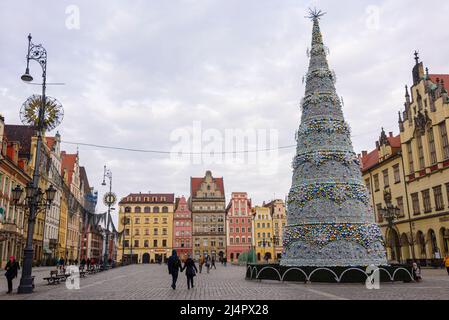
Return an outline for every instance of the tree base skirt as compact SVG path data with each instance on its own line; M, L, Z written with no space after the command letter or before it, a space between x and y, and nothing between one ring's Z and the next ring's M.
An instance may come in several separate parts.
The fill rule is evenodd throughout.
M414 281L413 277L412 266L408 265L389 265L374 267L367 271L367 266L360 266L356 267L352 266L344 267L293 267L281 266L278 264L247 264L246 280L271 280L297 282L338 283L365 283L369 277L374 278L378 277L380 282L396 282L394 281L410 282Z

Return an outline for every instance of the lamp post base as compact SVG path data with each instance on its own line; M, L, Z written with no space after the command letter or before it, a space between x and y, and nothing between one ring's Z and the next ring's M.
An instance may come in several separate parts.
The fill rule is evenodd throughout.
M34 281L33 277L30 276L29 278L21 278L19 287L18 288L18 294L29 294L33 293L34 287Z

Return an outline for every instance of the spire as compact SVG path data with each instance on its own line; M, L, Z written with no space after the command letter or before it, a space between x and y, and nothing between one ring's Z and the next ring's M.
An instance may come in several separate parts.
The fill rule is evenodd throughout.
M414 58L416 62L416 64L419 64L419 53L416 49L414 53L415 58Z

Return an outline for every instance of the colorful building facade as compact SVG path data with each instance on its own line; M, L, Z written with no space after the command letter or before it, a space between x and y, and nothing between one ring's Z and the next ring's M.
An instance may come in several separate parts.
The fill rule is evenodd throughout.
M199 178L195 177L191 177L191 182L190 186L191 192L190 201L190 209L192 213L193 225L193 246L194 256L197 260L201 256L207 255L219 259L225 255L226 251L225 208L225 198L223 178L213 178L211 171L207 171L204 177Z
M189 209L187 199L183 196L178 198L176 202L176 208L174 213L173 224L173 248L177 250L177 254L184 260L188 254L193 255L192 246L193 242L192 237L192 215Z
M253 249L253 217L251 209L251 199L248 199L248 196L246 192L233 192L229 203L226 209L227 251L226 255L229 262L237 262L240 255L245 252L248 252Z
M284 229L287 223L285 202L280 199L276 199L265 205L266 208L267 206L270 210L271 216L273 220L273 234L272 239L274 247L274 254L273 258L276 260L280 260L282 258L283 244L283 239Z
M119 241L117 249L117 257L118 261L138 263L148 263L163 262L171 255L173 235L174 194L153 194L133 193L121 199L119 203L119 230L124 230L122 241Z
M253 217L253 225L254 233L253 235L257 260L259 262L272 262L274 259L273 227L273 221L270 208L262 206L257 206L252 209Z

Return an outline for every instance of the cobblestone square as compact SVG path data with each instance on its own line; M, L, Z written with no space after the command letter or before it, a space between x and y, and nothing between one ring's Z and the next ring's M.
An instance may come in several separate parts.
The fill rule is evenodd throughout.
M12 295L6 295L6 280L3 278L0 284L0 300L152 300L358 300L362 299L377 300L401 300L405 299L420 300L440 300L449 298L449 277L444 269L423 269L423 281L419 283L382 283L379 290L369 290L362 284L310 284L269 281L245 281L245 267L219 265L208 274L204 271L195 277L195 289L187 290L185 273L180 273L176 290L170 289L171 279L165 265L131 265L88 276L80 280L80 290L69 290L64 283L57 285L48 285L42 278L47 276L52 268L38 268L34 270L36 288L34 293L29 295L19 295L15 292L19 282L19 278L14 280L15 291Z

